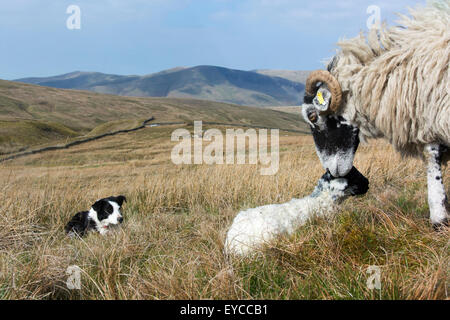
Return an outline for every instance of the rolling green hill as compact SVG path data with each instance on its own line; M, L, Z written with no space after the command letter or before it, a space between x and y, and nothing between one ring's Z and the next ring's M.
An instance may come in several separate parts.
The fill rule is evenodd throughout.
M169 97L202 99L242 105L263 106L300 105L304 90L304 84L281 77L255 72L237 70L214 66L198 66L189 68L180 67L144 76L125 76L111 75L93 72L74 72L59 76L43 78L28 78L20 79L16 81L57 88L87 90L96 92L127 96L150 97Z
M0 120L0 154L5 154L17 151L25 150L27 146L35 145L60 140L76 137L78 134L74 131L60 124L46 121L32 120Z
M2 138L0 142L0 152L5 153L19 151L40 144L87 134L104 133L109 130L128 129L142 123L142 120L153 116L156 122L191 122L195 120L199 120L229 124L238 124L297 130L307 130L299 115L294 115L265 108L247 107L203 100L168 98L150 98L128 97L94 93L87 91L64 90L8 81L0 80L0 122Z

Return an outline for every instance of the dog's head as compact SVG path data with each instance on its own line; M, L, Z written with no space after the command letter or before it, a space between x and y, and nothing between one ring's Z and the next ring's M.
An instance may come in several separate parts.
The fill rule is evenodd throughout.
M98 200L93 204L89 213L89 218L94 221L97 229L101 233L105 233L111 225L117 225L123 222L123 218L122 214L120 210L124 201L126 202L126 196L121 195L117 197L112 196Z

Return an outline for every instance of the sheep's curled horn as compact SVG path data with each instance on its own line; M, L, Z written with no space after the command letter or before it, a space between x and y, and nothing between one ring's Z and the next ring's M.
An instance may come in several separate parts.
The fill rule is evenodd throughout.
M305 95L314 97L316 94L318 89L316 84L320 82L326 84L331 93L331 103L326 113L335 113L339 108L341 104L342 100L342 92L341 87L339 83L335 77L328 71L322 70L318 70L311 72L306 82Z

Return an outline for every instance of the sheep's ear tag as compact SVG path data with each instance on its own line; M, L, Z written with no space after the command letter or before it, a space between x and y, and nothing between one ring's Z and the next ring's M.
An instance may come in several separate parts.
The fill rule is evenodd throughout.
M331 96L331 93L327 90L323 88L322 88L320 89L319 89L313 101L314 106L320 111L325 111L328 109Z
M324 100L322 92L319 91L317 94L317 99L320 104L323 105L325 104L325 100Z

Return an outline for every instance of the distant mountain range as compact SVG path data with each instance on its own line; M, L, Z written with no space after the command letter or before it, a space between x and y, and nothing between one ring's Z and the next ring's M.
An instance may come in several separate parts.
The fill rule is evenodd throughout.
M263 69L259 69L257 70L251 70L254 72L265 75L270 76L283 78L292 81L304 84L306 83L307 78L311 72L312 71L294 70L285 70Z
M309 71L263 70L243 71L214 66L197 66L188 68L179 67L143 76L127 76L106 74L95 72L74 72L62 75L50 77L18 79L14 81L50 87L66 89L88 90L94 92L126 96L192 98L252 106L289 106L301 104L304 91L304 82Z

